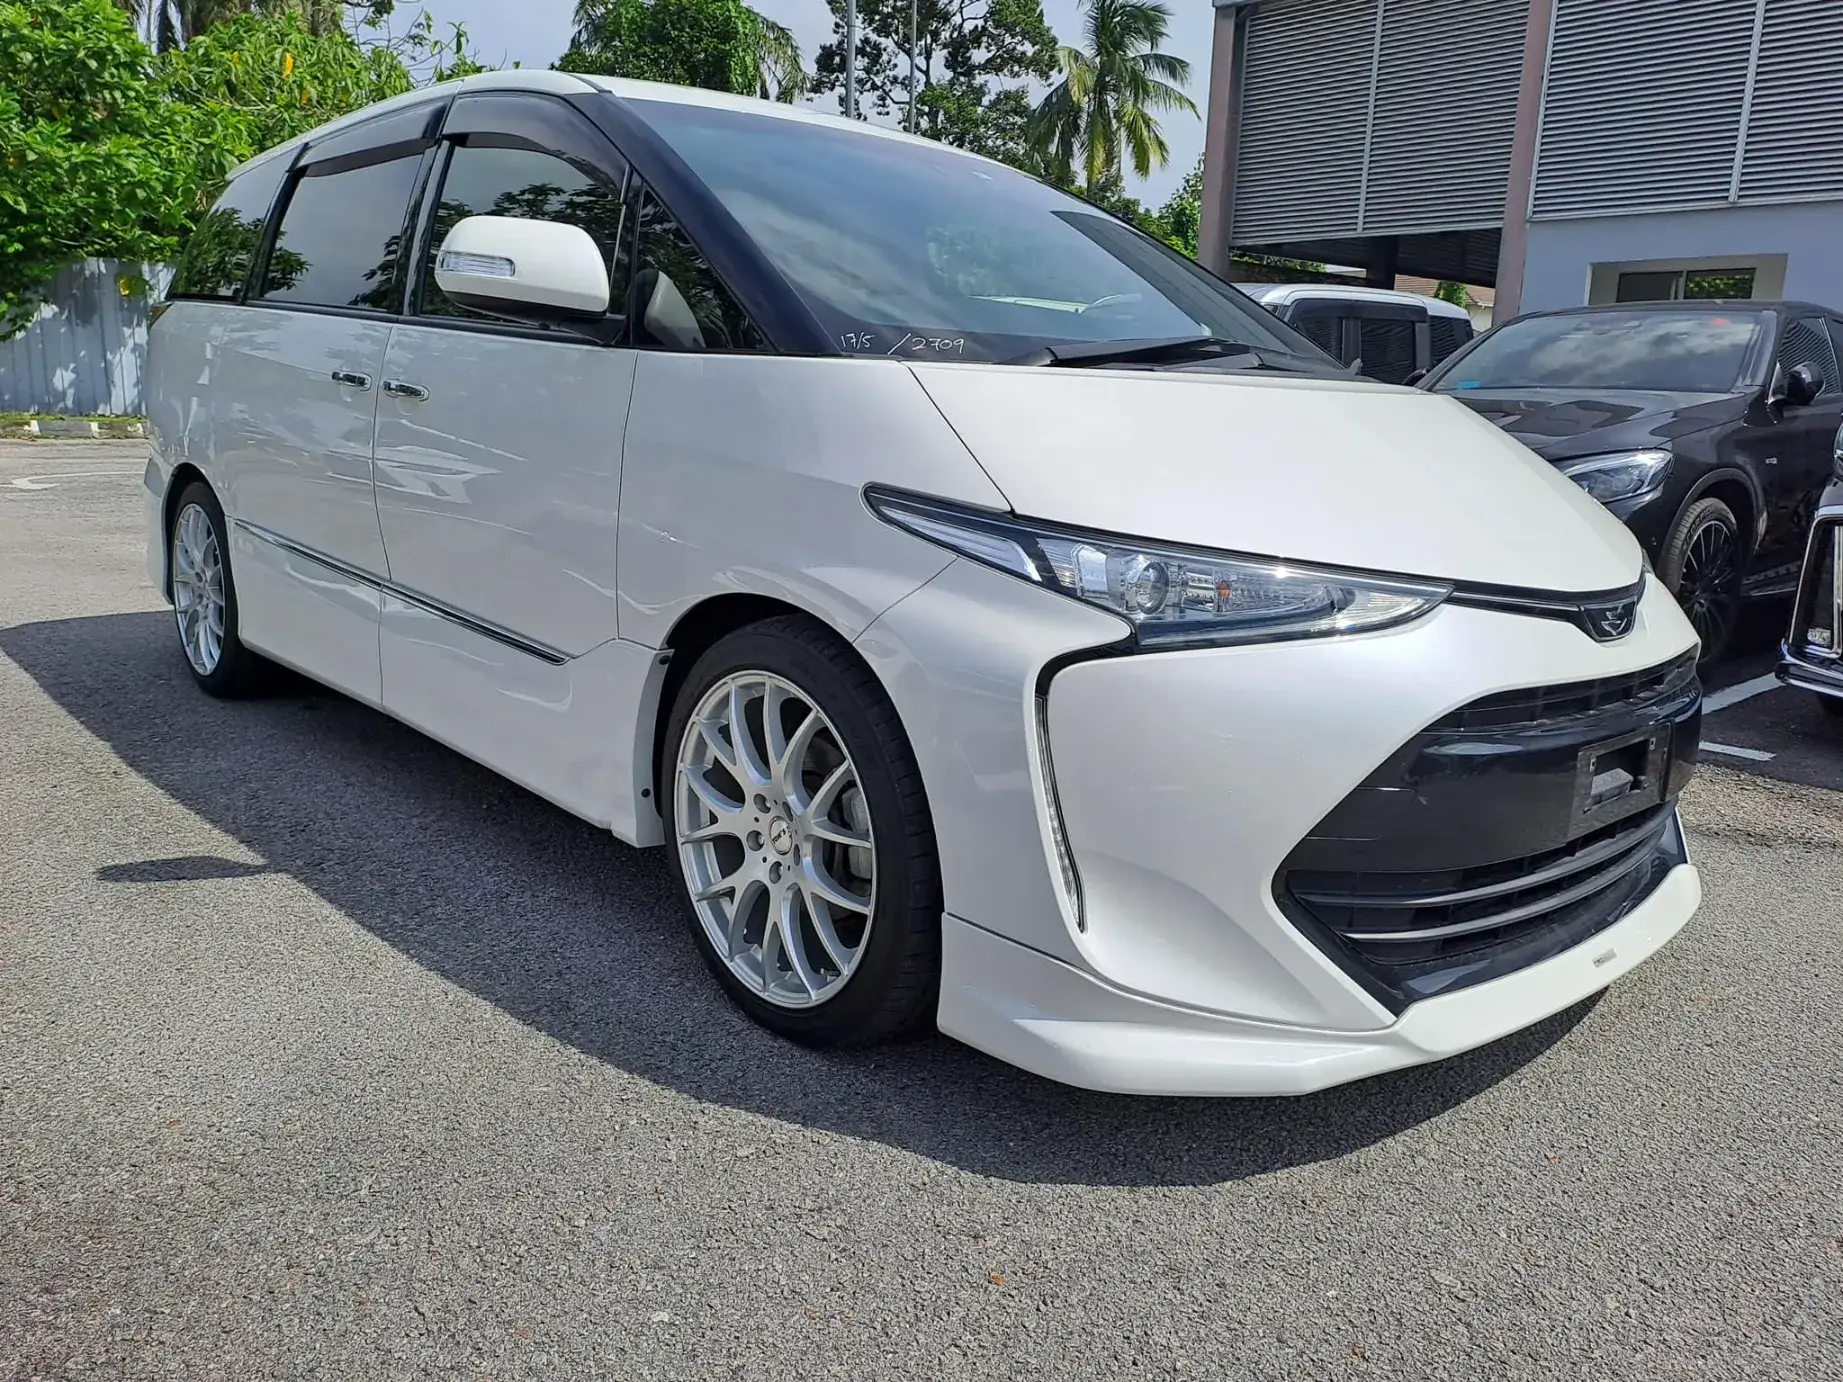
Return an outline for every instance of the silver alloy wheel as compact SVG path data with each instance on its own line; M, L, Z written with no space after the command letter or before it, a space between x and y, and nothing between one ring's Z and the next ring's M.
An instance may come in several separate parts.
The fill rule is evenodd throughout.
M226 611L223 561L216 532L208 513L199 504L188 504L180 511L174 530L172 565L172 589L178 629L187 658L198 675L208 676L216 670L222 653Z
M686 729L675 767L677 849L694 909L716 951L741 983L770 1003L787 1008L810 1008L834 996L849 980L866 950L876 899L876 850L869 814L855 765L829 720L797 686L769 672L741 672L722 679L703 696Z

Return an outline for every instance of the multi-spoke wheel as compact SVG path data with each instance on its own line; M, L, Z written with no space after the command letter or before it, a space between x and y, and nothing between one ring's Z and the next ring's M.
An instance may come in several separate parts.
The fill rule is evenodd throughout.
M177 628L188 666L199 685L212 695L227 697L243 695L256 688L268 664L244 647L237 634L237 604L222 510L212 490L201 482L192 482L179 497L168 542L169 581Z
M1664 546L1658 572L1678 600L1702 642L1702 661L1711 663L1723 654L1738 622L1742 596L1742 547L1738 525L1732 510L1719 499L1705 498L1689 506L1680 516Z
M694 934L713 971L745 1010L776 1031L816 1043L865 1042L912 1029L930 1017L938 976L939 895L932 828L914 759L891 705L868 669L838 640L811 621L789 616L749 627L724 639L699 659L680 689L661 765L673 868L695 921Z

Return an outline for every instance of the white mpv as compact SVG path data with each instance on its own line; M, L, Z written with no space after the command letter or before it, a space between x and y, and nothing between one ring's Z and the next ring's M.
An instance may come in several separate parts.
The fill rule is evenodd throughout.
M1698 753L1696 637L1623 526L1564 476L1452 400L1354 379L1286 323L1123 222L996 163L886 130L747 99L552 72L506 72L426 89L346 117L241 167L191 243L151 334L149 561L200 687L236 696L279 662L407 723L636 846L665 846L695 942L731 999L771 1030L811 1044L872 1042L928 1026L1051 1078L1110 1091L1243 1095L1299 1093L1476 1047L1576 1003L1656 952L1699 905L1674 803Z

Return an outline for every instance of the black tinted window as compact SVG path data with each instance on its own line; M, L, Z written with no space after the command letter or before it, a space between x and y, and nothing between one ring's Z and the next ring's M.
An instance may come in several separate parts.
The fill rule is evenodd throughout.
M1471 339L1475 333L1470 321L1455 317L1430 316L1430 351L1433 363L1437 363L1450 355Z
M664 345L645 330L646 299L653 289L656 274L666 276L690 309L706 350L754 351L765 348L764 340L672 214L647 190L638 197L638 251L636 260L635 343L643 345Z
M1822 380L1821 396L1834 395L1840 391L1838 364L1834 350L1823 318L1800 318L1788 323L1782 335L1777 363L1782 370L1788 371L1801 364L1808 364Z
M461 145L454 148L446 170L423 265L420 312L437 315L491 316L452 302L434 282L433 261L447 235L462 218L479 215L547 220L579 226L593 237L612 273L611 301L618 311L625 294L625 266L620 261L623 203L621 186L599 172L545 153L519 148Z
M685 160L822 322L842 352L1007 360L1059 343L1207 336L1306 353L1311 347L1284 323L1184 257L1089 205L1015 171L935 144L882 137L825 123L638 99L629 104Z
M1439 392L1525 388L1586 388L1718 393L1734 392L1754 356L1764 320L1756 313L1686 310L1678 311L1607 311L1529 318L1506 325L1457 358L1430 386Z
M417 154L323 175L307 174L298 180L282 212L278 234L264 274L263 298L318 305L395 310L399 294L398 259L404 239L404 222L421 156Z
M1344 363L1348 363L1343 354L1343 318L1318 312L1294 318L1290 323L1300 333L1326 353Z
M232 179L187 243L177 267L168 296L231 299L241 292L259 248L266 218L290 162L287 156L273 157Z
M1388 383L1402 383L1417 368L1416 327L1413 320L1365 317L1359 319L1359 357L1362 362L1362 371L1366 376Z

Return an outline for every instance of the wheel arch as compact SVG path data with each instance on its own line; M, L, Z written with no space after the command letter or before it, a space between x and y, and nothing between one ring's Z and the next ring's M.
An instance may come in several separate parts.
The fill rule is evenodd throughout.
M1734 469L1720 469L1700 479L1682 502L1676 515L1672 520L1672 530L1691 506L1703 499L1712 498L1719 499L1733 511L1739 528L1746 537L1745 555L1750 566L1759 545L1765 507L1751 478L1741 471Z
M190 462L183 462L175 466L168 478L162 504L162 564L161 593L170 603L173 597L171 582L171 539L179 497L192 482L197 481L212 489L210 482L201 470Z
M648 727L645 761L651 764L650 780L654 807L664 822L662 793L666 777L664 759L667 726L677 699L694 665L704 653L726 636L748 626L779 616L796 615L827 628L856 659L863 660L846 634L805 607L771 596L749 593L728 593L709 597L688 608L670 628L660 648L667 657L658 695Z

